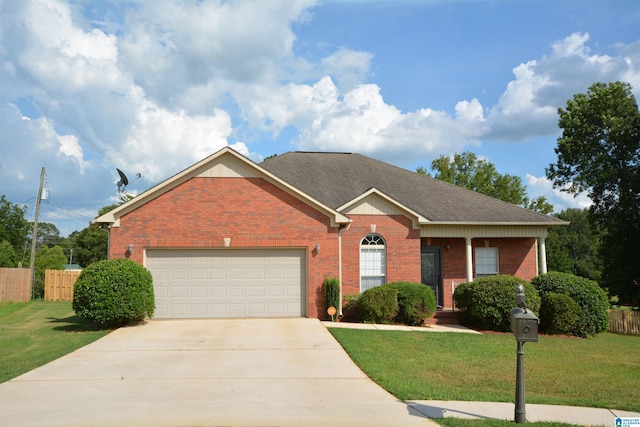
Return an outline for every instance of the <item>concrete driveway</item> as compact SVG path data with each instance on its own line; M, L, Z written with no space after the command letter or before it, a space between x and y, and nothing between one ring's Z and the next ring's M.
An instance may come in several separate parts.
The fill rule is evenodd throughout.
M138 326L122 328L91 344L44 366L0 385L0 426L327 426L427 426L436 424L383 390L362 373L317 319L284 319L190 320L154 320Z

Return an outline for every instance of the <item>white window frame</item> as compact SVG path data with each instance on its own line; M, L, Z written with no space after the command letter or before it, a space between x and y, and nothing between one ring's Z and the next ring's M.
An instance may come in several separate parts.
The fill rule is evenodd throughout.
M386 244L381 235L371 233L367 235L361 240L360 247L360 288L361 292L374 287L382 285L386 283Z
M477 247L475 250L475 264L476 278L487 277L497 275L499 274L499 250L495 247ZM495 254L490 256L489 254Z

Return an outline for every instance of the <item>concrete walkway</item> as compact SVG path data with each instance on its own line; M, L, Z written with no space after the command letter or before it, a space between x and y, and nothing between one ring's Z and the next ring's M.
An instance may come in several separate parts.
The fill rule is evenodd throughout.
M66 356L0 385L0 426L322 426L437 426L433 421L383 390L361 372L318 319L295 319L187 320L152 320L143 325L118 329L101 339Z

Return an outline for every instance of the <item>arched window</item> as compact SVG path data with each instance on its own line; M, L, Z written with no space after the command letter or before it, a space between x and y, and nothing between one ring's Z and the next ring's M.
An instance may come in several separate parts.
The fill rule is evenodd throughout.
M362 239L360 247L360 260L361 292L373 287L382 285L386 283L386 251L384 239L380 235L374 234L369 234Z

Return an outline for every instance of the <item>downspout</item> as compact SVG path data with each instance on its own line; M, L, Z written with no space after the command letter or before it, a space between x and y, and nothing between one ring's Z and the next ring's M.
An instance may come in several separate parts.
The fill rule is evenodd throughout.
M339 271L338 270L339 290L339 297L340 305L338 313L338 318L341 318L343 315L343 309L342 305L343 295L343 286L342 269L343 271L342 264L343 266L342 259L342 232L348 230L350 227L351 223L340 226L338 230L338 257L339 263L338 267Z

